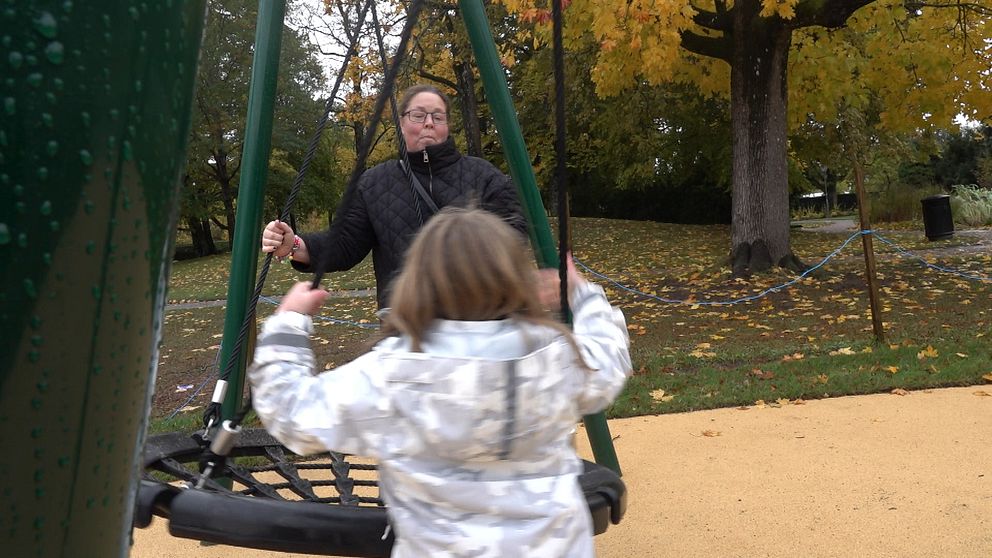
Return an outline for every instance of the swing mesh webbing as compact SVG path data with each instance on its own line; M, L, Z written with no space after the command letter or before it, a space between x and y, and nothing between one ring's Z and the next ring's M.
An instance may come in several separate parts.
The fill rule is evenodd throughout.
M368 505L384 506L378 492L377 466L368 459L336 453L324 453L303 457L287 452L283 446L261 430L244 430L227 460L222 475L235 483L229 489L213 479L207 479L204 488L215 491L283 500L299 500L348 506ZM204 450L190 438L180 435L183 441L167 435L151 439L146 450L145 479L154 481L195 483L200 480L199 462Z

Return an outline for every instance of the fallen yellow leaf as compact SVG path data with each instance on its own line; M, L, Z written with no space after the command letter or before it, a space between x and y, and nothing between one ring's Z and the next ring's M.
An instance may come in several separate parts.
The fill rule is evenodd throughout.
M657 389L650 392L650 395L654 401L659 402L668 402L674 399L674 395L666 395L665 390L661 389Z
M898 372L899 368L896 366L889 366L885 368L889 373L894 374Z
M968 356L967 354L958 352L959 353L955 353L956 355L957 356L961 358L968 358Z
M835 351L830 351L829 354L830 356L845 355L852 355L857 354L849 347L844 347Z
M989 373L984 375L983 374L982 378L990 382L992 382L992 372Z
M938 356L938 352L935 348L928 344L927 348L917 354L917 358L920 360L927 358L935 358Z
M750 373L758 378L767 380L768 379L772 379L776 376L772 371L764 371L758 368L754 368Z
M717 437L721 435L721 432L717 431L709 430L704 430L702 433L703 436L708 437Z
M909 392L903 389L899 388L895 388L890 392L895 395L904 396L909 394Z

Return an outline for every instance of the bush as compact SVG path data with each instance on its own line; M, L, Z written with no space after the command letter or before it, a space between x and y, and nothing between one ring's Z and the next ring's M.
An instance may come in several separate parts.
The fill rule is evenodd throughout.
M992 190L982 188L973 184L971 185L956 185L952 186L953 193L950 201L954 221L963 225L975 227L992 225Z
M870 196L870 216L872 223L884 222L917 221L922 221L922 199L933 195L944 194L943 190L938 186L930 186L925 188L905 187L890 187L878 192L873 192Z

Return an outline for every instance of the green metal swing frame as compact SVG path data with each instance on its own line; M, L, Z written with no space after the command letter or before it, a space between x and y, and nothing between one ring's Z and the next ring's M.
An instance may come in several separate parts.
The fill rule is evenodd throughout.
M275 95L282 32L286 9L286 0L260 0L259 8L242 165L223 338L220 362L229 362L237 342L240 327L248 311L257 271L257 249L261 227L264 190L267 179ZM530 223L530 235L539 266L557 267L559 258L512 100L504 70L500 62L482 0L459 0L459 5L510 171ZM601 412L583 418L596 463L622 474L605 416ZM222 418L229 419L238 412L244 387L246 357L244 353L228 379L229 387L221 409Z

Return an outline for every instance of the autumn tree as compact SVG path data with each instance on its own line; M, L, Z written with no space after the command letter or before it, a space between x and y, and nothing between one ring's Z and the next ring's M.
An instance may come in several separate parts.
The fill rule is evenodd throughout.
M257 16L257 2L250 0L211 0L208 4L208 15L197 79L193 117L185 181L187 186L182 207L182 219L198 237L196 244L199 250L208 250L212 247L204 239L212 224L226 231L229 239L233 236L238 185L252 65L252 54ZM319 88L323 85L323 74L312 47L303 35L287 27L283 34L272 141L274 156L285 162L295 159L292 155L301 151L317 117L319 106L315 99Z
M596 53L592 44L571 50L565 67L568 90L566 117L569 183L573 215L667 220L678 222L729 222L728 204L712 202L727 199L730 185L730 142L724 131L730 125L725 100L703 97L692 87L677 84L641 85L614 97L598 97L586 75ZM547 207L554 212L555 131L554 112L547 109L555 103L551 49L524 49L522 45L503 61L508 66L514 100L538 183L543 187Z
M488 109L475 65L474 56L456 3L432 3L420 15L394 85L394 93L397 97L406 87L419 83L429 83L448 93L452 103L451 110L450 133L469 155L499 159L501 155L495 132L489 124ZM382 80L385 70L378 43L381 34L387 63L394 61L396 41L405 23L410 2L405 0L377 2L357 36L351 38L349 29L355 22L354 16L362 7L364 0L319 0L322 14L309 10L304 26L324 37L330 48L326 53L339 58L353 39L359 56L350 63L346 73L346 86L341 94L342 106L334 117L338 124L352 130L358 144L368 125L372 107L384 84ZM396 138L395 119L387 107L368 161L369 165L396 155ZM487 9L494 21L505 19L505 7L488 4Z
M689 82L704 92L730 97L733 152L733 215L731 253L735 273L744 274L777 265L794 268L803 266L791 249L789 234L787 139L789 127L812 117L821 122L832 122L841 99L856 107L874 95L881 101L880 126L893 129L947 125L957 113L985 119L992 113L989 85L990 52L988 46L990 8L984 3L966 3L951 0L657 0L574 0L566 11L566 30L572 47L588 40L598 45L598 57L589 74L601 95L615 95L640 83ZM548 7L528 0L503 0L509 9L527 19L540 20Z

